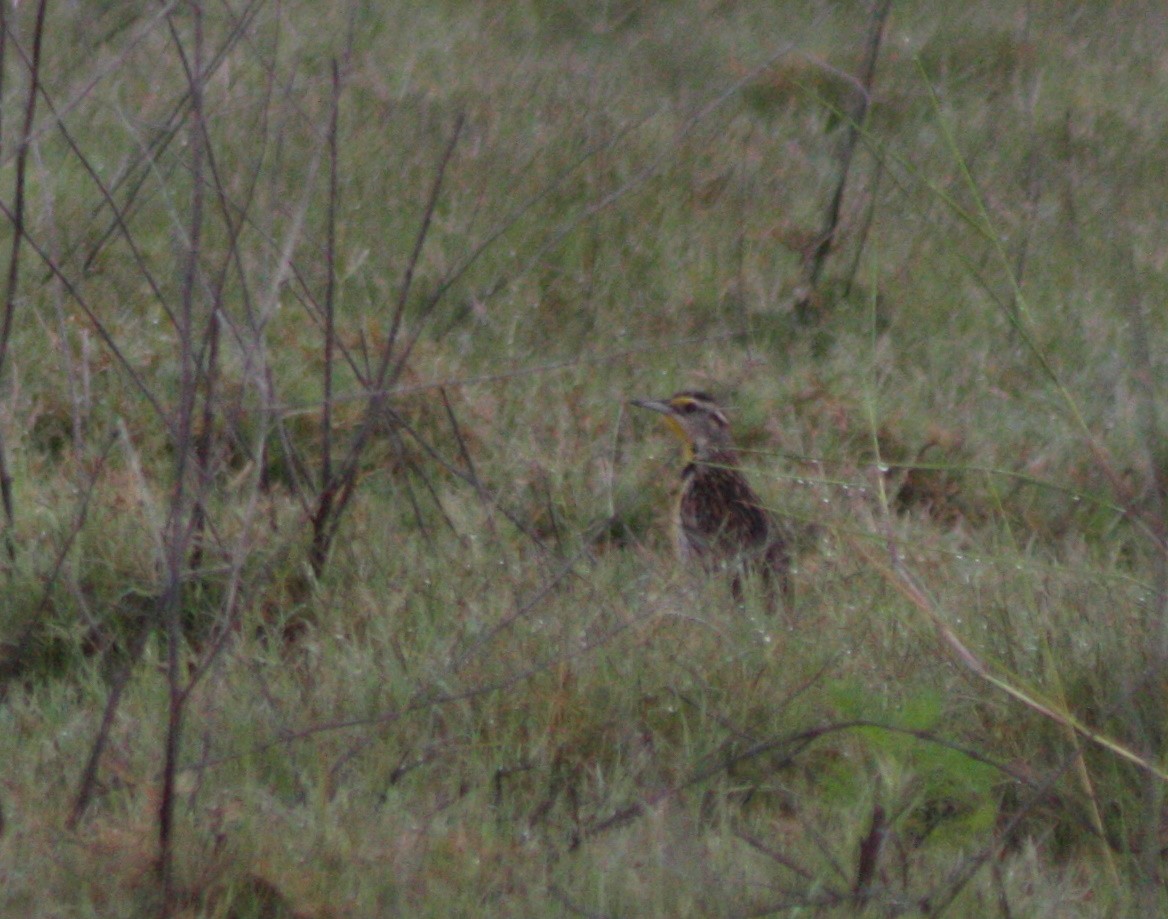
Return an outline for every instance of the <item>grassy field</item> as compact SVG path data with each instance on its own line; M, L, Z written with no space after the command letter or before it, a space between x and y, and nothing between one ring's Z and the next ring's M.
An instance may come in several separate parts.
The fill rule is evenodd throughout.
M893 3L863 124L852 121L871 23L867 4L733 0L388 4L62 2L5 4L0 119L3 287L0 322L0 512L0 915L13 917L682 916L1146 917L1167 912L1168 608L1166 219L1168 17L1158 4ZM754 485L797 537L794 603L780 613L674 561L668 518L679 458L660 421L627 405L685 388L710 390L727 406ZM806 271L856 129L832 251L812 288Z

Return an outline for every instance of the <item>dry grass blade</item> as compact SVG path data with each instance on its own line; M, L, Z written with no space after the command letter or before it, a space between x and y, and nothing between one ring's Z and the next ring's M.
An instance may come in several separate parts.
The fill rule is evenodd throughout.
M1163 781L1168 782L1168 771L1138 753L1092 729L1070 712L1061 709L999 676L967 646L947 623L941 611L904 563L894 543L889 543L888 550L892 558L891 566L883 564L859 541L855 541L852 546L931 622L943 644L966 669L1038 714L1074 731L1078 735Z

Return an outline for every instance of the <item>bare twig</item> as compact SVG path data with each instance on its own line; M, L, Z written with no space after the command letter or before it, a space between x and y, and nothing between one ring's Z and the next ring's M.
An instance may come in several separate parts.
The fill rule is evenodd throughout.
M853 893L861 907L866 903L871 892L877 864L888 830L885 814L882 805L876 804L873 808L870 830L861 842L858 856L856 877L853 887Z
M189 89L173 105L136 161L130 163L109 185L108 190L111 197L125 187L124 203L121 207L111 208L114 218L91 246L83 262L83 271L89 272L110 240L133 211L155 165L176 137L180 136L190 103ZM226 40L204 66L204 78L209 79L228 61L230 52L265 4L265 0L250 0L248 6L236 16L236 21ZM158 21L165 21L173 29L172 14L174 9L189 0L169 0L163 8L150 19L139 35L130 43L131 47L145 37ZM84 92L54 113L60 118L84 97ZM97 205L93 212L96 217L103 205ZM91 85L86 87L85 92L92 90ZM82 236L86 241L92 237Z
M883 160L876 158L875 172L871 182L865 214L856 239L855 251L844 281L842 289L842 297L846 299L850 294L858 271L869 234L874 221L878 191L884 172Z
M436 209L446 172L462 130L464 118L460 116L442 153L411 254L406 264L388 334L383 346L363 417L335 474L321 487L312 516L313 536L308 559L316 576L322 574L335 535L356 486L362 456L383 414L387 381L402 370L409 353L409 343L398 353L397 344L417 265Z
M15 169L12 214L12 237L4 292L3 311L0 317L0 378L2 378L11 342L20 270L20 255L25 234L25 204L27 164L39 90L41 56L47 0L40 0L36 12L31 59L29 65L29 83ZM0 432L0 501L4 516L4 541L9 563L14 563L16 556L15 527L15 514L12 490L12 480L7 461L7 449L2 432ZM7 33L9 24L6 18L2 30Z
M40 65L47 0L39 0L34 28L32 52L29 64L29 84L24 112L24 119L18 143L15 172L11 220L13 232L9 256L2 313L0 317L0 373L4 371L11 339L20 269L20 256L22 240L25 232L25 211L26 177L30 145L29 141L35 119L37 100L39 96ZM8 23L4 22L6 33Z
M779 850L741 829L735 830L735 836L743 841L778 864L786 868L806 881L812 881L816 878L813 872Z
M124 690L127 685L140 657L151 628L149 615L138 615L125 661L112 678L110 691L103 712L102 718L79 782L77 792L65 826L70 829L75 828L87 810L97 787L98 770Z
M496 504L489 490L482 481L477 472L468 447L448 397L446 389L442 388L439 392L445 413L452 432L456 440L465 469L463 477L475 490L484 508L493 509ZM486 524L491 537L497 536L493 518L489 515L486 520Z
M402 322L412 287L413 278L439 199L446 172L465 124L465 113L460 112L446 147L441 155L438 169L424 213L422 224L416 237L415 244L407 263L387 342L382 354L382 361L374 380L377 390L382 390L400 378L415 344L423 328L423 322L448 290L442 285L426 300L413 334L400 346L398 340Z
M335 59L332 64L332 101L328 131L329 179L325 258L326 262L326 288L323 306L324 318L324 345L323 390L321 408L321 460L318 503L313 515L313 539L310 551L310 565L318 578L323 570L332 539L325 535L333 525L333 505L338 496L333 470L332 441L333 377L336 345L334 292L335 288L335 226L337 209L338 177L337 125L340 96L340 77Z
M853 156L867 116L876 67L885 27L892 0L873 0L870 15L864 58L859 79L859 90L854 93L854 100L847 114L847 123L838 158L839 166L836 186L826 212L823 226L814 249L807 260L802 287L796 298L795 308L797 318L804 322L812 321L815 317L814 305L816 290L826 260L833 248Z
M200 283L200 259L203 225L205 131L203 123L204 56L203 11L200 0L189 0L194 45L193 66L188 71L191 104L190 119L190 162L191 184L190 225L182 277L181 301L177 318L177 339L180 384L178 401L172 421L176 453L173 485L165 534L165 583L159 603L159 615L165 628L167 651L168 710L158 828L160 877L162 882L162 914L169 917L176 905L173 871L175 789L186 695L180 667L181 615L184 576L190 536L191 474L194 457L193 421L200 375L195 352L195 296ZM170 24L176 48L183 47L173 20Z
M59 281L74 303L80 308L103 343L157 417L165 421L167 414L155 394L146 384L141 374L128 359L113 337L108 327L100 319L77 285L62 271L61 267L45 249L32 237L25 235L25 242ZM10 221L14 221L14 213L0 200L0 213Z
M393 427L409 436L428 456L439 464L445 471L474 488L481 498L488 500L493 508L497 511L521 534L528 539L538 548L545 552L550 551L548 547L517 513L505 506L491 488L479 478L472 468L469 472L462 469L440 453L436 448L403 418L398 413L392 413ZM438 387L440 394L445 392L444 387ZM461 438L461 433L456 431L456 437Z

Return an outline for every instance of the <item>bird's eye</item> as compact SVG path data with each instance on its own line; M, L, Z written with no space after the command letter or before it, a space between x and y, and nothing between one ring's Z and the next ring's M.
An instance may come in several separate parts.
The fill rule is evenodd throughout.
M692 402L685 402L681 407L682 413L687 414L691 414L697 411L697 407L696 403Z

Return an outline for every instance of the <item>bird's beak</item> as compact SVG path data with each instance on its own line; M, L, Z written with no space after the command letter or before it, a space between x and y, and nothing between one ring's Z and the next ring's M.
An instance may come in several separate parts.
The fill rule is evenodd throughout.
M656 400L647 400L635 399L630 402L636 406L663 414L669 415L673 413L672 406L667 402Z
M682 442L688 444L690 439L678 418L673 406L668 402L656 400L631 400L631 404L643 408L666 415L666 424Z

